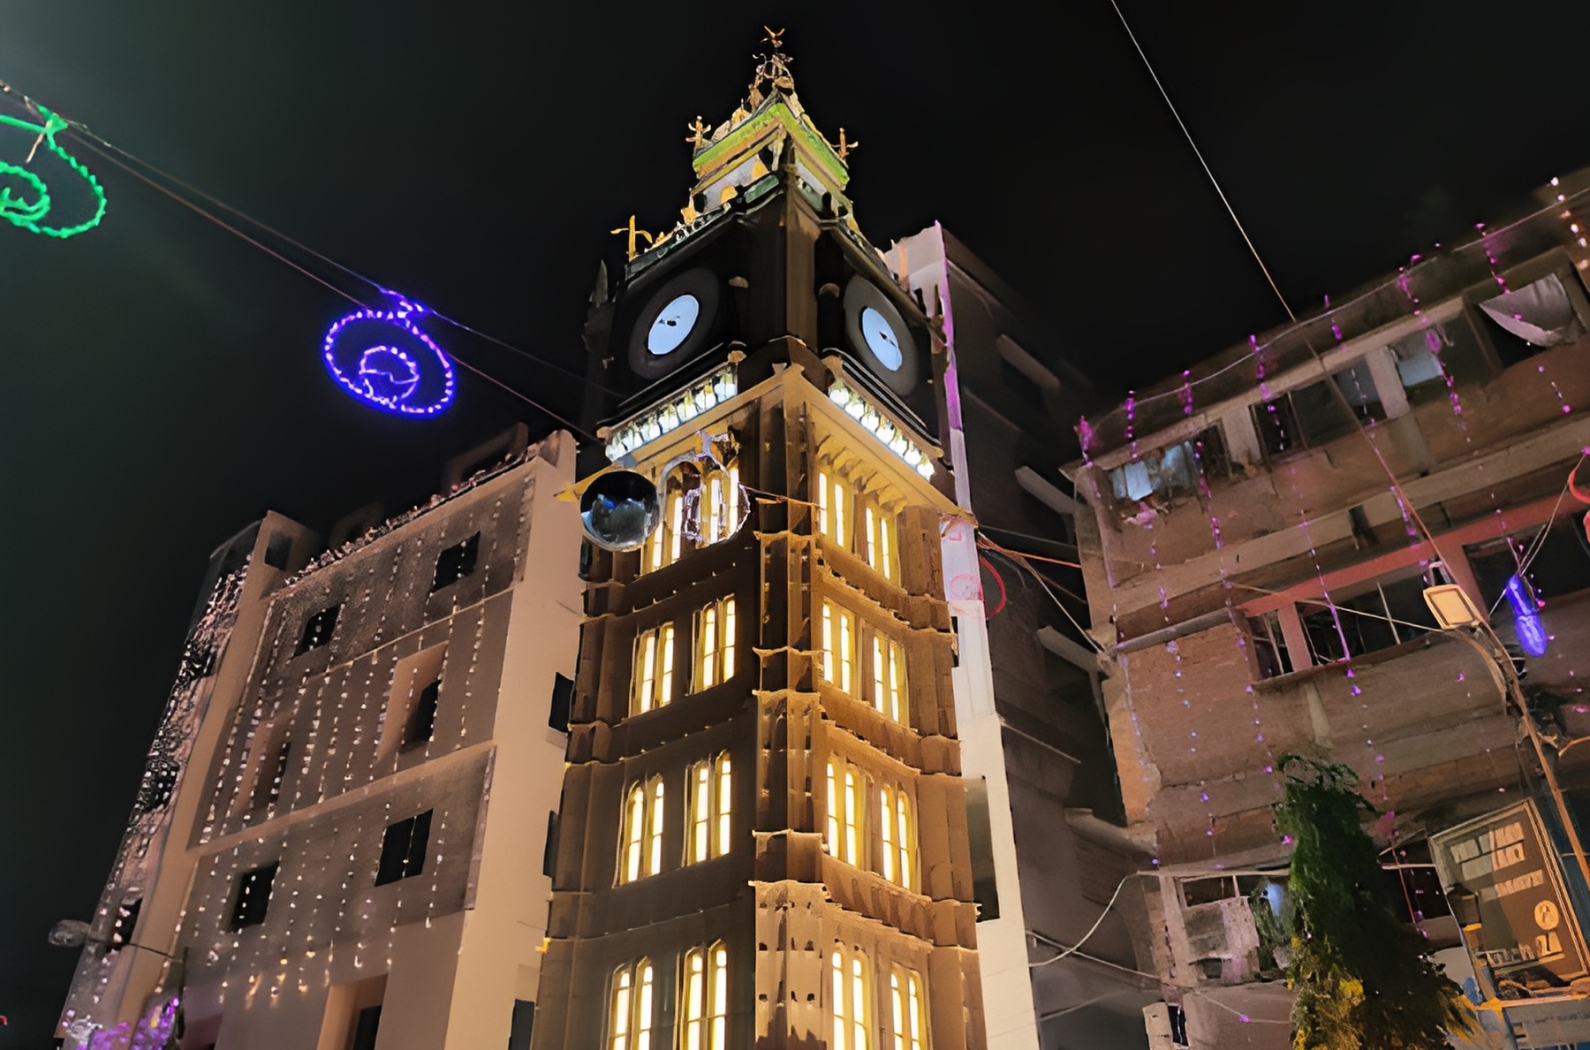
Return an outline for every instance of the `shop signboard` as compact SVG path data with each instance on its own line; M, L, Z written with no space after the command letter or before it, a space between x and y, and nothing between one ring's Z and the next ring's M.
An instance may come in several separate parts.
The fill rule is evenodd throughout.
M1479 926L1465 926L1465 940L1476 961L1485 961L1498 979L1528 968L1546 969L1565 983L1586 974L1586 953L1581 932L1567 896L1559 864L1533 802L1525 801L1430 836L1434 864L1459 921ZM1464 897L1473 903L1465 908Z

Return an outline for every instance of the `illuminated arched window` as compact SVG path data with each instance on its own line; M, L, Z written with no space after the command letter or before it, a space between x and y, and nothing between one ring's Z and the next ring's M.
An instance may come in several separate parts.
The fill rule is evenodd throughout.
M879 822L880 840L879 861L880 873L886 879L909 889L914 887L912 882L916 839L915 825L909 798L904 788L886 786L879 791Z
M622 966L613 974L610 1005L608 1050L652 1050L652 1035L654 1012L654 968L648 960L642 959L636 964Z
M922 1050L926 1044L926 1028L925 1005L920 973L912 969L896 966L890 974L890 985L893 1043L894 1050Z
M736 605L734 596L730 596L709 604L698 612L695 619L695 679L693 689L698 692L728 680L735 672Z
M888 718L903 725L908 723L908 696L905 690L905 654L902 644L885 635L874 632L872 639L871 655L873 686L873 707Z
M699 508L699 524L700 544L706 545L718 542L733 535L740 528L742 514L740 476L737 461L731 460L727 466L708 471L702 479Z
M866 543L866 555L869 565L886 579L895 580L896 522L894 513L885 509L875 500L869 499L863 511L864 538Z
M851 492L849 485L831 465L818 470L816 495L818 531L834 544L847 550L851 549L851 538L849 527Z
M642 550L642 572L649 572L677 561L683 552L684 522L684 473L680 470L674 470L665 480L662 487L662 515L660 525L652 534Z
M654 776L650 780L633 784L626 794L621 837L621 852L618 879L620 883L632 882L644 876L660 874L662 867L662 845L665 826L664 789L662 778Z
M861 949L846 950L842 945L836 945L830 956L831 1000L833 1019L833 1050L871 1050L871 979L870 964Z
M712 760L704 760L690 766L687 773L689 787L686 853L686 863L694 863L726 854L730 845L731 767L729 755L725 753Z
M721 941L707 948L693 948L686 952L682 961L679 1012L682 1037L680 1043L681 1050L728 1050L727 1031L728 997L727 992L728 968L726 947Z
M826 600L822 604L821 615L822 677L848 694L852 689L852 673L855 660L855 616L849 611Z
M669 703L672 697L675 632L674 624L669 622L639 633L636 637L630 714L644 713Z
M865 808L868 791L868 779L857 768L841 760L831 758L827 764L827 818L828 832L825 843L825 850L836 858L854 866L863 866L865 855Z

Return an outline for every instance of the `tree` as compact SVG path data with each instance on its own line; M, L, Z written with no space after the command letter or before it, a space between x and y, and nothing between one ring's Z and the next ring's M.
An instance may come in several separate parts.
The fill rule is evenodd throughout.
M1378 812L1356 791L1360 780L1350 767L1288 754L1278 762L1287 779L1284 799L1278 807L1278 825L1295 843L1288 883L1293 932L1288 984L1298 992L1291 1019L1295 1050L1448 1050L1447 1030L1468 1031L1471 1022L1461 990L1427 959L1423 936L1399 922L1390 909L1378 853L1360 821Z

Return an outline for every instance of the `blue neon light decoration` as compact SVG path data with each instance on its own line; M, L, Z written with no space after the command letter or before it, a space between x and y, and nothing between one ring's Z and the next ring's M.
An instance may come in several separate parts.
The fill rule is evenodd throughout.
M345 392L378 409L401 415L428 416L442 412L454 401L457 377L448 356L413 320L429 312L424 306L391 292L384 292L393 302L388 309L362 309L338 319L327 332L322 353L328 370Z
M1549 638L1539 616L1539 606L1533 592L1519 575L1510 577L1505 587L1505 594L1514 611L1516 636L1521 649L1531 657L1545 656L1548 648Z

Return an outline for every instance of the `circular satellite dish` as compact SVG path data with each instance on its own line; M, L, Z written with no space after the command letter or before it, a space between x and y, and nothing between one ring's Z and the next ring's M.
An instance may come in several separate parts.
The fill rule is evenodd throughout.
M606 550L623 551L638 549L661 522L661 506L656 486L642 474L625 470L614 470L598 475L585 490L580 503L583 529L591 542Z
M84 944L90 932L89 923L80 920L63 919L54 924L47 935L49 944L60 947L78 947Z

